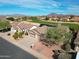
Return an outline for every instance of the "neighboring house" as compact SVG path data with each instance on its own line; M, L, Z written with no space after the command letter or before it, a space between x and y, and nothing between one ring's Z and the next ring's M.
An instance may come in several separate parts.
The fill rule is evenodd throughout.
M77 37L74 42L75 46L75 51L79 52L79 32L78 30Z
M46 18L46 16L37 16L37 19L41 20L45 20Z
M78 22L79 22L79 16L76 16L72 18L71 21Z
M23 22L17 23L19 22L14 22L10 24L12 25L11 32L16 32L17 30L20 31L25 31L25 32L29 30L32 30L38 27L39 25L32 24Z

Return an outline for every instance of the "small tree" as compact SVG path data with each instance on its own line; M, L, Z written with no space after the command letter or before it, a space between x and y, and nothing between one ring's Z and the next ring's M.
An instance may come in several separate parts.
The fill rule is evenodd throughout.
M24 32L18 32L18 29L14 34L14 36L13 34L14 39L23 38L23 36Z
M27 19L27 17L25 16L21 18L23 19L21 20L26 21Z
M20 37L18 38L23 38L23 36L24 32L19 32L18 36Z
M18 39L18 31L16 31L13 36L15 38L13 39Z
M19 17L20 18L16 18L15 21L19 22L23 20Z
M6 18L7 20L14 21L15 19L13 17L10 17Z
M46 35L46 40L49 44L54 43L56 43L61 40L58 39L61 39L61 36L59 32L57 32L59 31L54 28L50 28L52 29L48 29Z
M53 28L49 28L47 31L45 37L46 35L46 37L45 41L49 44L56 43L60 43L69 42L70 44L72 36L72 35L68 27L63 26L61 25L56 26L58 27Z

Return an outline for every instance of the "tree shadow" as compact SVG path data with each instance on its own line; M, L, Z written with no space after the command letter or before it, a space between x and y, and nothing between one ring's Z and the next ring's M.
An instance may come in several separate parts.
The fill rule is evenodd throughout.
M75 52L76 53L71 53L72 57L71 59L76 59L76 57L77 53Z
M75 46L74 42L77 36L78 31L77 33L77 31L73 31L73 36L71 40L71 47L74 51Z

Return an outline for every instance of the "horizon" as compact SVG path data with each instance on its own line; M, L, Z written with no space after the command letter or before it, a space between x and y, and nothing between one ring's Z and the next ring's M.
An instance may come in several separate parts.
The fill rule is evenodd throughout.
M56 14L51 13L50 14L44 15L32 15L20 14L0 14L0 16L46 16L53 15L51 16L56 15L62 15L67 16L68 15L79 16L79 15L71 14L60 14L54 13Z
M7 15L18 14L30 16L38 16L47 15L53 13L59 14L70 15L79 15L79 1L78 0L72 1L74 0L61 0L63 1L59 0L48 0L50 1L46 0L28 0L30 1L26 0L21 0L23 1L19 0L15 0L11 1L13 0L9 0L3 1L5 0L0 0L0 15Z

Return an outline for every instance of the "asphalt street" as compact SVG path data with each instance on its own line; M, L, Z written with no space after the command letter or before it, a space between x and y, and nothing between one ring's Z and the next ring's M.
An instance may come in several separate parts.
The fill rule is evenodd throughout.
M0 38L0 59L38 59L36 57L32 55L18 47L7 41L2 38Z

